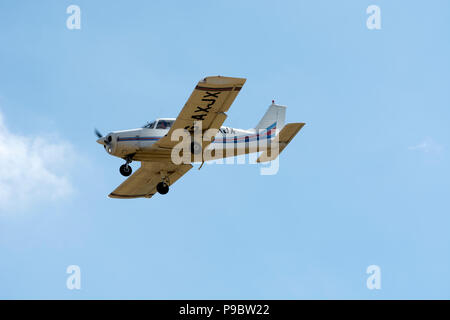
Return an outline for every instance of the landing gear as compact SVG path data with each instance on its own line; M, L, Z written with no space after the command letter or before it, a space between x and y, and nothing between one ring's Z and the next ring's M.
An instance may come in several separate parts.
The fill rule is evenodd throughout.
M192 142L191 145L191 153L197 155L195 154L200 154L202 150L202 148L201 144L200 144L196 142Z
M127 176L131 175L132 171L132 169L130 165L129 165L132 161L132 156L128 156L125 158L126 162L125 164L120 166L120 172L123 176Z
M128 164L124 164L120 166L120 173L124 176L128 176L132 173L132 169L130 165Z
M158 193L159 193L163 195L168 193L169 191L169 187L165 182L161 182L157 184L156 188Z
M160 172L161 178L161 182L158 183L156 187L157 192L163 195L168 193L169 191L169 187L170 183L169 180L169 176L167 172L166 171L162 171Z

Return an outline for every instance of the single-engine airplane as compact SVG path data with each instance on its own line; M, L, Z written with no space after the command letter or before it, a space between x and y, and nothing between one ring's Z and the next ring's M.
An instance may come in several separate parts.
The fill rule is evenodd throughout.
M247 79L218 76L212 76L199 81L177 118L160 118L143 126L142 128L111 132L104 137L98 130L94 130L98 138L97 142L102 145L109 154L125 160L125 164L121 165L120 172L123 176L129 176L133 171L129 164L133 161L141 161L141 167L110 194L109 197L126 199L143 197L150 198L157 192L161 194L166 194L174 183L192 168L192 162L198 162L196 156L201 154L201 162L255 152L262 152L257 161L262 162L270 161L276 158L279 154L290 142L304 125L304 123L291 123L284 125L286 108L272 102L267 111L255 128L246 130L222 126L227 117L226 113ZM181 163L173 160L173 153L180 144L179 139L172 139L176 130L186 133L189 138L189 148L182 150L182 154L189 153L189 161ZM209 131L214 133L210 139L202 139L198 141L194 138L199 127L202 135Z

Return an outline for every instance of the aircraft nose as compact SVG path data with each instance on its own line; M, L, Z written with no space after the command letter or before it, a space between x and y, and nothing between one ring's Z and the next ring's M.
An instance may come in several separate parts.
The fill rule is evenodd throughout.
M105 143L104 139L105 141L104 137L102 137L97 140L95 141L98 143L102 145L105 145Z

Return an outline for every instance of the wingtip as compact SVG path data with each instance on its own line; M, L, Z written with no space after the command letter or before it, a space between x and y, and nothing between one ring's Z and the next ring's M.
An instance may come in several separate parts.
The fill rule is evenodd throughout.
M298 130L300 130L307 124L305 123L288 123L287 125L286 123L286 127L288 125L292 125L298 128Z
M201 82L204 83L209 83L213 85L238 85L243 86L245 83L247 79L246 78L236 77L230 77L224 76L218 75L220 76L208 76L202 79Z

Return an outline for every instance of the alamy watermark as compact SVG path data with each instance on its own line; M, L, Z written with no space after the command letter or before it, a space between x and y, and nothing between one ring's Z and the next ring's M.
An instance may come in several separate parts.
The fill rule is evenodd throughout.
M367 267L366 272L369 276L366 281L366 285L369 290L380 290L381 288L381 268L377 265L371 265Z
M171 155L171 160L175 165L188 164L194 162L204 162L208 164L250 164L267 163L267 166L261 166L261 175L275 175L279 169L279 156L280 146L278 130L274 128L272 129L256 130L250 134L238 137L221 134L218 129L214 129L202 130L202 121L195 121L191 131L184 129L175 129L170 137L172 141L179 142L172 148Z
M70 290L80 290L81 288L81 270L79 266L77 265L69 265L66 270L66 273L71 275L67 278L66 283L66 287Z
M71 5L67 7L66 12L66 13L71 15L66 19L66 27L70 30L77 30L81 29L81 10L79 6L77 5Z
M381 10L379 6L375 5L371 5L367 7L366 12L369 16L366 21L366 25L369 30L380 30L381 28Z

